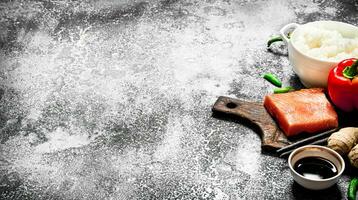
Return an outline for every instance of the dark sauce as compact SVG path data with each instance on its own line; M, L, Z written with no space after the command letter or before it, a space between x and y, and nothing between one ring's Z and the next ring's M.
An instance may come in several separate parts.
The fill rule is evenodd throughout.
M297 161L294 166L294 170L301 175L307 178L316 180L320 180L329 178L333 177L338 174L338 171L336 166L330 161L326 159L319 157L306 157Z

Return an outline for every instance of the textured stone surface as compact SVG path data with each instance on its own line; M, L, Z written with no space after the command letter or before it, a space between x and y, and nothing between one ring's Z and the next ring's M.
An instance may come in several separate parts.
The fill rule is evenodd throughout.
M286 161L260 152L260 138L250 129L234 122L216 119L211 116L211 106L220 94L255 101L259 101L274 88L260 78L262 73L271 72L280 76L284 84L302 87L290 67L284 45L275 43L270 53L266 48L266 41L284 25L291 22L304 23L316 20L339 20L357 25L357 1L240 0L175 1L107 0L57 0L7 1L0 2L0 199L320 199L344 199L349 176L345 175L336 186L326 191L314 192L303 189L294 183L289 173Z

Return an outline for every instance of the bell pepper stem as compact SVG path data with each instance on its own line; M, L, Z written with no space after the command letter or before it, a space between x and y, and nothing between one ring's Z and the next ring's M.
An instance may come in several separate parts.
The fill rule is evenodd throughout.
M351 67L356 69L357 73L358 71L358 58L352 65Z
M349 79L353 79L354 77L358 75L358 59L350 66L346 67L343 71L343 76Z

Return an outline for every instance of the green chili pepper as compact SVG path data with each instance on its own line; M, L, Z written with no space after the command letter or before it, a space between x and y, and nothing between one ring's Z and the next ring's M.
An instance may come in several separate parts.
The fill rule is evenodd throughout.
M271 38L267 43L267 47L270 47L272 43L279 41L283 41L284 40L280 37L282 36L275 36Z
M279 88L274 89L274 92L275 94L280 93L286 93L294 89L293 87L287 86L289 87Z
M270 82L272 84L278 87L281 87L282 85L281 81L274 75L270 73L266 73L268 74L264 74L263 78Z
M267 43L267 47L269 48L270 47L272 43L279 41L283 41L283 40L281 36L273 36ZM291 33L288 33L287 38L290 39L290 37Z
M351 200L356 200L356 195L358 182L358 178L353 178L350 182L348 189L347 196L348 194L348 199Z

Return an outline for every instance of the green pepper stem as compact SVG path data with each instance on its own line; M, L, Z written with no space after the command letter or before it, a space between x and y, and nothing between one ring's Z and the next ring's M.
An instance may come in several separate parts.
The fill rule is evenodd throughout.
M358 75L358 59L350 66L345 67L343 71L343 76L347 78L352 80L354 77Z
M358 72L358 59L350 66L353 68L355 68L356 72Z

